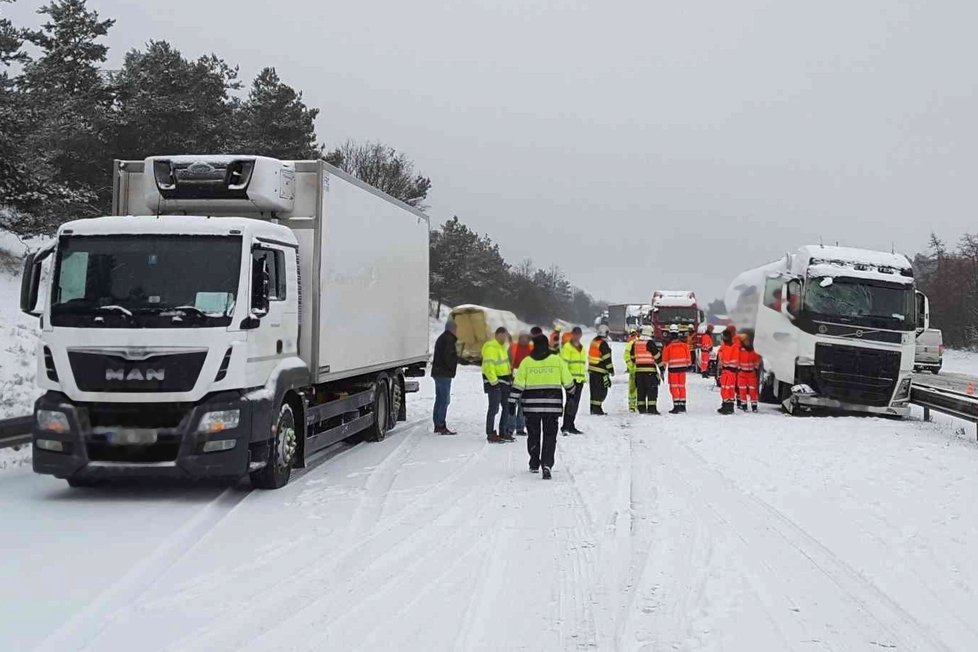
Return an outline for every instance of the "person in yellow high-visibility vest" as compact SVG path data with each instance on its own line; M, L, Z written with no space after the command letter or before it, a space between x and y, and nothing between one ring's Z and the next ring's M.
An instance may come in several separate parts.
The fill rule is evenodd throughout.
M566 363L573 378L574 390L567 392L561 429L562 434L584 434L576 426L576 418L585 382L587 378L587 355L581 342L582 332L581 327L576 327L570 333L571 337L561 348L560 357Z
M632 361L632 352L635 342L639 339L638 330L635 326L629 327L629 334L626 340L623 357L629 377L628 394L628 407L630 412L636 412L638 396L635 373L635 366Z

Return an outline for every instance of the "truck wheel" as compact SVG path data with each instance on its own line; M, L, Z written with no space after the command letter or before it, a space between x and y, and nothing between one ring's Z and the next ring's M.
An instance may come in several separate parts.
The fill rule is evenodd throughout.
M277 419L273 437L270 443L269 459L266 466L250 474L251 483L254 487L262 489L277 489L283 487L289 482L297 448L298 438L293 410L287 401L281 405Z
M396 427L397 421L406 421L406 413L404 401L405 397L404 390L404 380L402 375L398 374L392 379L393 384L391 394L390 424L389 429Z
M384 440L389 429L390 423L390 395L388 389L388 384L386 380L378 380L375 385L373 409L373 413L375 417L374 422L366 432L365 437L368 441L379 442Z

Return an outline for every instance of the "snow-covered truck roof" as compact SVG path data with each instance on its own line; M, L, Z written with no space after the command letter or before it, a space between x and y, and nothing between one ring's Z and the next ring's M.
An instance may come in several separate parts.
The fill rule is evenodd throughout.
M696 301L695 293L691 291L657 291L653 294L652 303L652 308L669 307L696 307Z
M800 248L792 265L792 272L815 277L845 277L869 280L880 280L908 284L913 283L913 270L910 261L902 254L835 246L810 245Z
M59 235L81 235L85 236L104 235L212 235L216 236L239 235L265 236L295 244L296 240L294 233L286 226L265 221L239 217L214 217L177 215L147 216L110 216L81 219L64 223L59 229Z

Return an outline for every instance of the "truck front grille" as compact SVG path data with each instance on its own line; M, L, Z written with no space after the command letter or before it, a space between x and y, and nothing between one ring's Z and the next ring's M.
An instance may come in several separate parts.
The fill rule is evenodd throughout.
M130 360L117 355L69 350L68 357L76 384L80 390L90 392L144 393L149 392L188 392L194 388L206 358L206 351L155 356L142 360Z
M900 352L885 351L842 345L818 343L815 352L815 370L816 390L825 397L846 402L882 407L889 405L899 379L900 365Z

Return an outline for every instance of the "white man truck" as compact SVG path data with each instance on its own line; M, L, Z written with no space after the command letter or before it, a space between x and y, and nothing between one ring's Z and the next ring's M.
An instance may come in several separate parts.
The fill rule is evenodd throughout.
M36 402L32 467L80 487L117 475L249 476L257 488L280 488L315 452L364 430L369 440L380 440L405 414L405 393L414 389L428 359L428 219L423 213L321 161L283 161L254 156L162 156L140 161L115 161L113 215L64 223L51 245L27 258L20 307L41 320L37 380L46 393Z
M749 334L763 359L762 395L769 400L780 402L788 412L821 409L905 417L909 412L916 332L927 326L927 298L916 290L912 266L904 255L836 246L805 246L777 261L746 272L736 278L725 295L727 310L738 329Z

